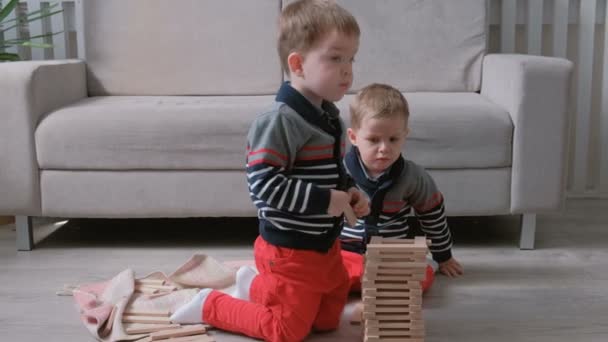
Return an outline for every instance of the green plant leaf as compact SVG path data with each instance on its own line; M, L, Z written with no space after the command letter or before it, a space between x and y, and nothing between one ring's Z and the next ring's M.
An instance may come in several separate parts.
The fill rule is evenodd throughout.
M25 22L29 22L41 19L47 17L63 12L63 10L58 10L60 11L56 11L41 15L37 17L32 18L28 18ZM5 32L14 28L18 26L23 23L18 23L1 30L0 33L1 33Z
M0 10L0 22L8 16L10 12L14 10L14 9L17 5L19 0L10 0L6 6Z
M22 19L24 20L27 18L37 14L45 12L45 13L49 13L51 9L55 8L55 7L59 6L59 3L55 3L47 7L31 12L27 12L26 14L10 20L4 21L3 24L12 23L10 22L17 21ZM22 21L25 22L27 21Z
M4 53L0 52L0 61L16 61L20 60L19 56L17 54L11 53Z
M39 43L28 41L27 41L20 44L19 45L28 47L39 48L51 48L54 46L51 44L43 43Z
M30 40L41 38L49 37L66 32L64 31L59 31L57 32L49 33L33 36L30 37L25 39L11 39L3 41L3 43L19 43Z

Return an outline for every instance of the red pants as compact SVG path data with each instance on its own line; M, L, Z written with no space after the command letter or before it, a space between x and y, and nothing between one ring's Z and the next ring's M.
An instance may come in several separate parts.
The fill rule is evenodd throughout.
M342 250L341 253L344 264L348 274L350 287L350 292L361 292L361 285L364 269L364 258L362 254L360 254L348 251ZM427 265L425 276L425 280L421 281L423 292L426 292L432 284L434 280L434 271L431 265Z
M205 301L203 312L203 321L220 329L243 334L268 341L294 342L303 340L313 329L321 331L332 330L338 327L341 315L347 300L349 289L348 275L343 264L339 241L326 253L277 247L258 237L254 246L255 259L259 274L252 282L250 293L251 302L243 301L217 291L212 291Z

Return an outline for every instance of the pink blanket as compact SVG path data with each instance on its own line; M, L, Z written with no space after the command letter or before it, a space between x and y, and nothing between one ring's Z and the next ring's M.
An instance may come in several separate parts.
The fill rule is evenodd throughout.
M155 272L139 279L162 279L168 284L176 286L178 290L161 295L147 295L134 291L136 278L133 270L127 269L121 272L111 279L103 282L81 285L74 288L72 293L81 316L82 321L85 326L97 340L106 342L135 340L146 336L147 334L130 335L126 333L122 321L122 315L125 310L144 311L157 311L162 310L172 312L189 301L202 288L211 288L227 291L234 285L236 269L240 265L253 263L250 261L239 261L223 264L214 259L203 254L196 254L174 272L168 276L161 272Z

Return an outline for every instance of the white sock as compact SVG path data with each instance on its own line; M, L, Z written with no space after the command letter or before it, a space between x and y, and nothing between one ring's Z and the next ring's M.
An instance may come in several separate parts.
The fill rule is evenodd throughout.
M236 282L234 290L230 294L232 297L248 301L251 299L249 295L251 286L253 280L257 275L256 270L251 266L243 266L238 269L236 276Z
M439 266L437 262L430 257L427 257L427 263L432 267L435 272L437 271L438 267Z
M212 289L208 288L202 290L189 302L180 307L176 312L172 314L170 318L171 322L175 323L186 324L192 324L203 323L202 319L203 315L203 308L206 300Z

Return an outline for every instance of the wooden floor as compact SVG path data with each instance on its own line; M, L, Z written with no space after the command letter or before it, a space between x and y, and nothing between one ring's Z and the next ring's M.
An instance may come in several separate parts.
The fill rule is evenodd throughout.
M516 217L456 218L450 221L456 241L455 255L465 267L465 276L454 281L440 276L424 298L423 309L427 331L427 341L455 342L496 341L512 342L521 341L548 342L567 341L608 342L608 200L571 200L561 214L539 215L536 251L521 251L517 248L519 235ZM10 225L0 227L0 341L35 341L94 341L80 322L71 297L57 297L54 292L65 285L104 280L130 266L139 277L156 270L171 272L195 252L203 252L222 260L252 258L252 242L256 235L255 221L248 219L214 220L94 220L73 220L57 230L50 220L39 221L36 231L37 248L30 252L16 252L14 227ZM359 328L345 321L335 333L311 335L310 341L356 341L360 335ZM215 332L217 341L251 341L244 337ZM353 307L352 303L346 309L345 318Z

